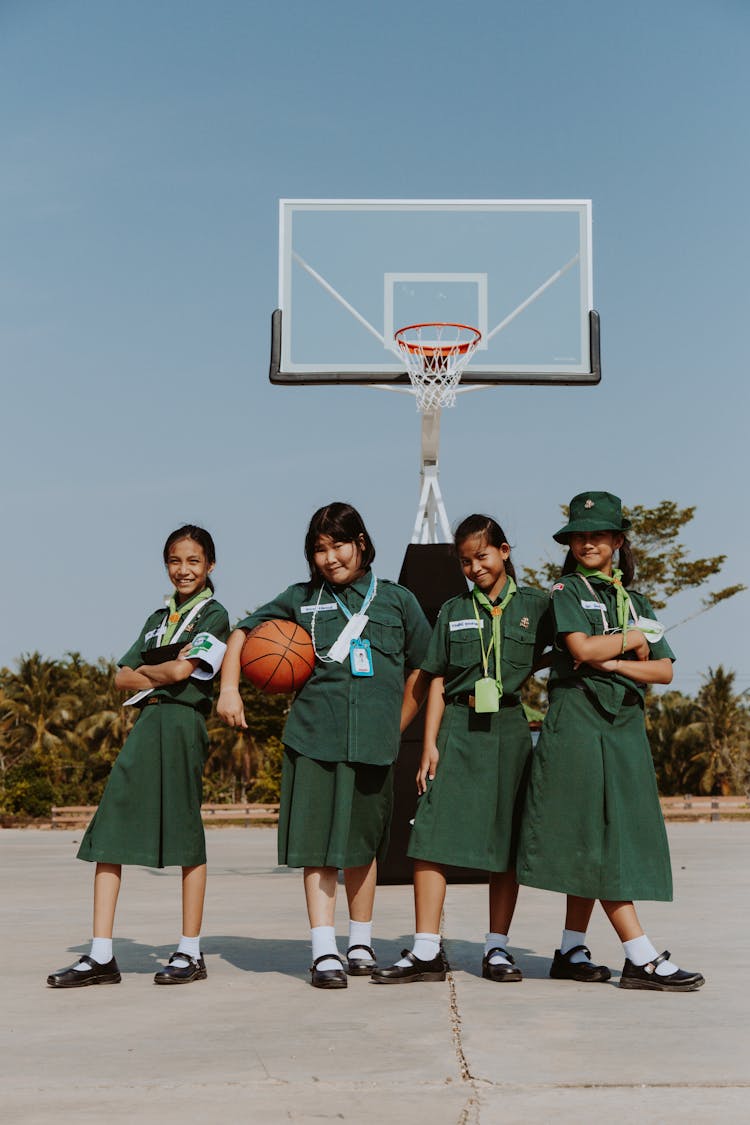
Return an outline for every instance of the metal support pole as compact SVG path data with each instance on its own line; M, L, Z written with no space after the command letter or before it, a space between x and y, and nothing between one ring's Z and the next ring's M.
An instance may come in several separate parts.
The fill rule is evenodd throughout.
M439 484L439 468L438 459L440 428L440 408L423 412L421 422L420 498L411 542L424 544L451 542L451 532Z

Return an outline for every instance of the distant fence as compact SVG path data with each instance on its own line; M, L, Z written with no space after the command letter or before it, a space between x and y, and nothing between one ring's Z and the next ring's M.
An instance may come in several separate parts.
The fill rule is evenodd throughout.
M278 822L279 804L243 803L227 804L221 803L206 803L201 806L201 815L205 825L229 823L240 826L261 825L274 825ZM87 825L96 811L96 806L69 806L57 807L53 806L51 812L51 828L81 828Z
M738 796L722 797L690 796L690 795L661 798L661 807L666 821L692 821L746 820L750 819L750 803L747 797Z
M750 820L750 803L746 797L713 797L685 795L661 798L662 811L666 821L695 821ZM274 825L278 823L279 804L245 803L226 804L218 803L206 803L201 806L202 818L205 825L231 824L239 826L264 825ZM86 826L96 810L96 806L66 806L51 808L51 828L81 828Z

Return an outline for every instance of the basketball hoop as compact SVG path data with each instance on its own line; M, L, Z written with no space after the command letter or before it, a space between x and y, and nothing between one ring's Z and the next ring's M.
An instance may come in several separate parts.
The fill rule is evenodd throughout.
M406 362L410 380L414 389L417 409L423 413L455 405L456 391L462 372L472 357L481 339L481 332L476 328L461 324L436 322L406 326L396 331L394 338Z

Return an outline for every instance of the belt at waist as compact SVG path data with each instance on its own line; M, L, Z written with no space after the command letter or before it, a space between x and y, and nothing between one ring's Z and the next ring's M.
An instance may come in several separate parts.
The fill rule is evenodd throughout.
M621 706L629 706L640 705L642 701L640 694L635 689L626 689L623 697ZM582 692L595 701L595 695L587 687L584 681L580 680L568 681L565 685L560 684L555 687L571 687Z
M140 711L146 707L158 705L173 705L190 707L198 710L202 710L202 701L197 706L191 703L186 703L182 700L173 698L169 696L157 695L149 695L140 705Z
M446 704L458 704L474 709L475 698L473 693L458 693L460 694L445 697ZM520 697L513 694L504 694L500 700L500 708L503 709L513 707L520 705Z

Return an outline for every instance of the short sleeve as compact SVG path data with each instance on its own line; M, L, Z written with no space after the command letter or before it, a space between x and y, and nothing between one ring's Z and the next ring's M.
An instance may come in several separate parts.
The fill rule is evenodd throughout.
M212 600L201 614L199 620L201 631L193 637L188 659L198 659L199 663L191 675L191 679L204 680L212 680L220 670L226 648L226 643L229 633L229 625L228 616L223 606Z
M299 596L300 586L296 584L289 587L270 601L258 607L237 623L236 628L250 631L262 622L276 619L297 621L297 609L300 602Z
M573 581L567 583L560 581L553 585L551 593L551 603L553 618L553 627L556 640L562 634L577 632L593 635L594 629L581 604L581 599Z
M425 656L420 666L425 671L433 675L445 675L449 662L448 639L449 634L448 625L448 613L444 604L439 613L437 620L431 635Z

